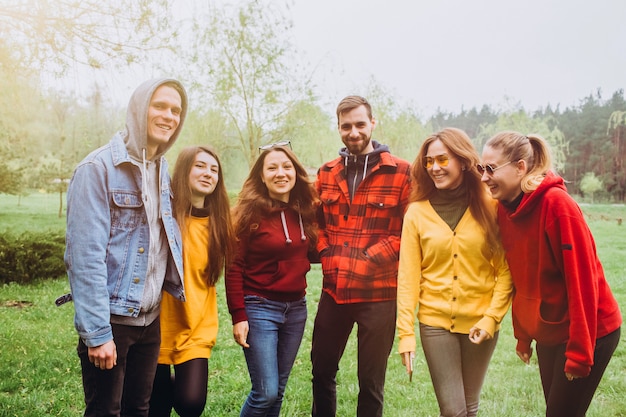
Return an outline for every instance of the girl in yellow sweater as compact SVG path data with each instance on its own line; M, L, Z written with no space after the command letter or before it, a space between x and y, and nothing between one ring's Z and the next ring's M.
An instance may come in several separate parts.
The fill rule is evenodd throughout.
M407 372L411 373L416 344L414 324L417 310L421 342L442 416L477 416L480 392L489 362L496 345L500 323L510 304L512 287L510 274L498 236L496 221L496 208L476 168L479 157L466 133L456 128L447 128L428 137L423 144L412 167L412 176L415 182L404 219L401 240L397 295L399 351Z
M229 200L223 180L221 166L218 156L212 149L202 146L194 146L182 150L177 159L172 180L172 191L174 198L173 213L181 230L183 249L184 282L186 293L186 302L181 302L164 292L161 307L161 347L150 406L150 417L169 416L173 407L180 417L196 417L202 414L206 402L208 375L208 361L218 333L217 299L215 285L225 266L229 264L234 250L234 236L231 222ZM171 375L172 364L174 371Z

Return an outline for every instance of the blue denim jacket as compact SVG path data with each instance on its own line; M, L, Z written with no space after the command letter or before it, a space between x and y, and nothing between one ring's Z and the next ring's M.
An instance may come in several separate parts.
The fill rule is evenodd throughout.
M113 339L110 323L110 315L135 317L139 316L147 268L148 248L150 242L149 227L142 199L141 169L132 163L122 138L119 133L106 145L92 152L77 166L67 193L67 224L65 261L75 306L75 326L79 335L87 346L98 346ZM160 214L170 249L164 289L177 298L184 301L182 247L179 228L172 215L170 180L165 159L161 156L159 177L160 185Z

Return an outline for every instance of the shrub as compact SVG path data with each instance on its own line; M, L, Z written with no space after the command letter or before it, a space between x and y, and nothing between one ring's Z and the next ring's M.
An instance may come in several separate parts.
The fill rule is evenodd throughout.
M63 258L65 243L64 235L58 232L48 231L46 232L26 232L18 236L9 234L0 236L0 283L16 282L22 284L31 283L40 279L58 278L66 273Z

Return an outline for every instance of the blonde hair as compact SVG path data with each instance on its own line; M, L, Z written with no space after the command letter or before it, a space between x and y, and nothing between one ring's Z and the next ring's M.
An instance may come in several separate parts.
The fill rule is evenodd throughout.
M521 188L524 193L528 193L536 190L543 180L547 172L552 170L552 159L549 146L544 138L536 134L532 134L524 135L518 132L512 131L504 131L496 134L485 143L485 147L489 147L500 151L506 160L516 162L524 159L528 168L526 175L521 180Z

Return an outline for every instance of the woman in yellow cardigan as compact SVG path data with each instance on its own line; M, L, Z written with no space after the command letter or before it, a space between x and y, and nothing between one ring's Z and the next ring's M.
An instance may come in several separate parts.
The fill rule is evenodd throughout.
M230 263L234 249L234 235L231 222L229 200L222 176L221 164L216 153L210 147L194 146L183 149L177 159L171 184L174 197L173 213L181 230L183 249L184 282L187 302L181 302L164 292L161 307L161 347L150 406L150 417L169 416L173 407L180 417L196 417L202 414L206 402L208 375L208 361L218 333L217 299L215 285L225 266Z
M404 218L401 240L397 300L398 312L397 325L399 340L399 352L407 371L411 374L416 347L415 324L416 311L419 323L420 339L439 406L441 416L477 416L480 393L489 362L496 345L500 323L510 304L512 287L510 274L499 239L496 221L496 207L476 168L479 157L468 136L461 129L447 128L428 137L423 144L412 167L413 187L409 205Z

